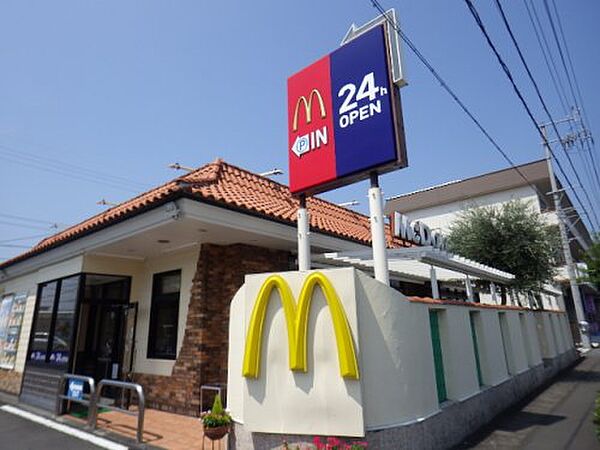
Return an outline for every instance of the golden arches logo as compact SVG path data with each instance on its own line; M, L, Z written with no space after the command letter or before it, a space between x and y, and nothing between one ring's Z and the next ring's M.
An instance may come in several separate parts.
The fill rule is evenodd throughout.
M320 116L322 119L326 117L326 112L324 102L322 97L319 91L315 87L310 93L308 100L304 95L299 98L296 103L293 119L293 126L292 128L295 133L298 129L298 116L301 103L304 107L306 118L306 123L309 124L312 122L312 106L313 98L317 98L319 104Z
M340 375L345 378L359 379L359 372L355 349L351 331L344 309L335 289L327 277L319 272L313 272L305 279L301 289L298 304L295 302L293 294L286 280L279 275L271 275L264 282L259 291L252 313L246 339L243 366L243 377L257 378L259 374L261 351L261 344L267 307L273 289L277 289L282 303L287 328L289 364L291 370L307 371L307 352L308 318L315 286L319 285L324 295L330 311L337 346Z

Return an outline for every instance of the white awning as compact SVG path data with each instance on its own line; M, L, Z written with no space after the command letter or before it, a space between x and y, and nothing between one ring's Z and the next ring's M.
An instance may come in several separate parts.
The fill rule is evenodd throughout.
M477 262L430 246L422 247L387 249L388 263L390 272L406 276L408 275L420 280L429 279L431 266L435 267L437 278L443 281L449 281L463 279L465 275L476 278L502 283L508 283L514 280L514 275ZM365 251L359 251L328 253L322 254L322 260L353 265L359 267L373 267L372 253L369 249Z

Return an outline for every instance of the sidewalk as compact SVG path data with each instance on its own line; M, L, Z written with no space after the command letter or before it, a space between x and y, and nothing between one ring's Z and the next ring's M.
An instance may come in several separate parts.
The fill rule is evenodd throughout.
M525 449L530 450L589 450L600 449L600 444L595 435L595 426L592 421L595 398L600 388L600 350L591 350L582 362L556 379L550 386L533 398L496 418L492 423L467 439L456 449L501 450Z

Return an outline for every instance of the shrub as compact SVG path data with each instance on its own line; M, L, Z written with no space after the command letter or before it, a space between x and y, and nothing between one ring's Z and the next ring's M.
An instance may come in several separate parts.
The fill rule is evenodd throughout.
M201 419L203 424L206 428L215 428L223 426L230 425L232 421L231 416L223 408L221 400L220 394L217 394L214 401L212 409L208 412L201 415Z

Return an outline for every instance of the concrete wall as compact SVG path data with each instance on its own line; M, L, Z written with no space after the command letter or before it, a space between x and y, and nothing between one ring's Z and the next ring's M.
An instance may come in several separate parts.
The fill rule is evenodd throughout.
M460 305L422 300L409 300L400 293L353 269L335 269L321 271L331 280L343 301L356 340L360 371L360 386L350 385L339 376L335 342L327 307L319 295L315 295L315 312L309 323L309 356L308 373L292 372L288 366L288 346L285 322L277 293L272 293L263 341L263 361L258 379L246 379L241 372L245 337L256 294L266 275L247 277L246 284L235 296L231 306L228 405L237 424L232 441L234 448L276 448L289 434L357 436L357 422L362 417L366 437L389 435L398 442L400 430L419 428L421 423L449 425L448 415L462 404L474 422L479 423L500 405L507 406L551 376L541 359L558 360L556 370L574 359L573 345L564 345L555 351L559 324L564 323L564 314L506 308L486 308L468 303ZM438 405L429 318L432 308L438 311L448 401ZM306 273L288 272L279 274L289 282L296 297ZM483 385L479 384L469 313L473 313ZM439 448L444 431L426 426L437 446L428 444L425 448ZM454 437L474 430L472 423L455 432ZM298 443L311 439L298 437Z

